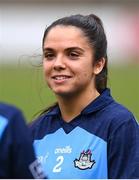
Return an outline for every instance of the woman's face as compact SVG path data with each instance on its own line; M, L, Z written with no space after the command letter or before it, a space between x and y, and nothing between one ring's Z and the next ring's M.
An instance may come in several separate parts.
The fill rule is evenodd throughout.
M76 95L79 93L90 92L94 87L95 89L94 80L96 68L97 67L93 67L93 54L94 54L89 44L87 39L79 28L72 26L67 26L57 25L51 29L45 38L43 49L44 56L43 63L44 76L48 85L56 95L63 96L67 96Z

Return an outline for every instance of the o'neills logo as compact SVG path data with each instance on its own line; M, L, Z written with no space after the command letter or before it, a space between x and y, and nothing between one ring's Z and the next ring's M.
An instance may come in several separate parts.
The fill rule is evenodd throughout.
M70 154L72 152L72 148L69 146L65 146L67 147L59 147L55 149L54 153L57 154Z
M91 169L96 162L94 161L96 160L91 160L91 156L92 156L91 150L86 150L88 151L83 151L80 155L79 159L75 159L74 161L74 165L75 167L80 169L83 170L87 169Z

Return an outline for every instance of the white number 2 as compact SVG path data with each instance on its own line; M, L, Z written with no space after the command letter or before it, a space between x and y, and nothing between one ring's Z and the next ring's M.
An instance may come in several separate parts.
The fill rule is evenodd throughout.
M53 172L58 173L56 172L61 172L61 167L60 167L62 164L64 160L64 157L62 156L58 156L56 160L58 163L54 166L53 171Z

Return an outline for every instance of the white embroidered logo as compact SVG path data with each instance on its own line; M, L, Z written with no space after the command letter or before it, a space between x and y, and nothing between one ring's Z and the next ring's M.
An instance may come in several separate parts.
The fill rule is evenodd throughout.
M75 159L74 161L74 165L75 167L80 169L83 170L87 169L91 169L96 162L94 161L96 160L91 160L91 156L92 156L91 150L86 150L88 151L83 151L80 155L79 159Z

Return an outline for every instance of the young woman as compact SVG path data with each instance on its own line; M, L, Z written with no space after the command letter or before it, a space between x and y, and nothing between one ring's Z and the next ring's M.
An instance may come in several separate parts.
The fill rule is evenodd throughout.
M36 159L30 136L23 116L20 110L13 106L8 104L2 103L0 103L0 178L3 179L24 179L41 178L45 178L45 177L41 169L41 167L40 163Z
M59 179L65 178L84 179L96 179L107 178L111 179L128 178L139 178L139 127L131 112L129 112L126 108L119 104L113 99L107 86L107 40L101 20L95 15L92 14L87 16L79 15L74 15L69 17L65 17L57 20L48 27L45 31L43 39L43 68L46 81L51 90L55 93L57 99L57 103L43 112L31 126L31 130L34 141L34 145L38 158L42 164L45 172L47 173L48 178Z

